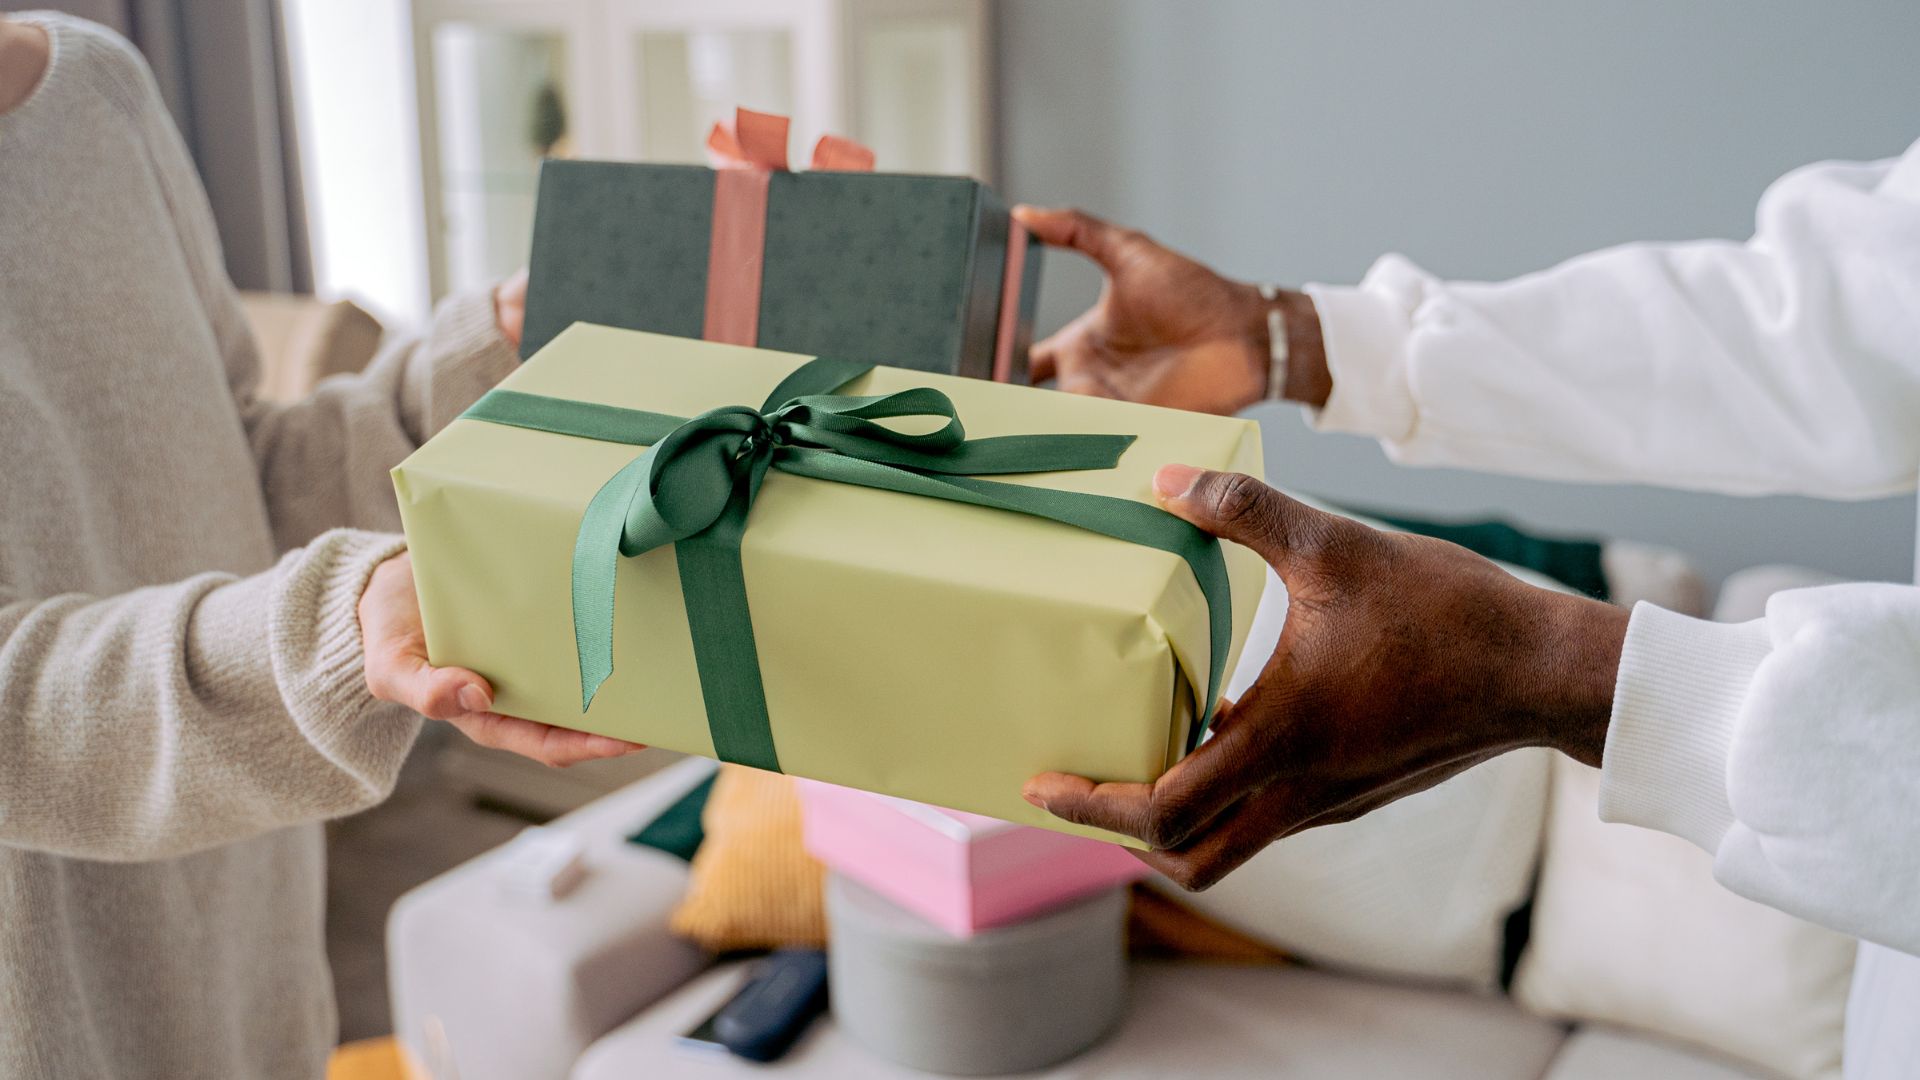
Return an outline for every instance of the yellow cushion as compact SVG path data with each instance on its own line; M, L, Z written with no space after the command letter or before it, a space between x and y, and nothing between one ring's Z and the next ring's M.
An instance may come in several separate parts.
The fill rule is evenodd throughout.
M728 764L721 769L702 816L705 837L693 860L687 894L670 919L671 930L714 952L825 945L824 867L803 849L799 799L788 776Z

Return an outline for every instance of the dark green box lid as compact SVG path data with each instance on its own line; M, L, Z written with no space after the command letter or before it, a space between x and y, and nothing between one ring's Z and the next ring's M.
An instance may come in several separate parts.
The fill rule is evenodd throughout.
M1006 204L984 185L967 178L821 171L771 174L757 343L766 348L983 377L991 376L1010 223ZM522 356L530 355L575 320L695 338L703 332L715 171L703 167L551 159L540 175ZM1030 255L1019 301L1028 327L1036 295L1037 266ZM1016 376L1024 376L1024 340L1019 341Z

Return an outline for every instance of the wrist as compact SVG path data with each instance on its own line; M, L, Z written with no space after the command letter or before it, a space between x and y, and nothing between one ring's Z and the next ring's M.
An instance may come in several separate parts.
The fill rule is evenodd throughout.
M1317 408L1324 405L1331 393L1332 387L1318 312L1311 295L1292 289L1275 289L1270 300L1254 287L1245 286L1243 326L1252 351L1260 360L1261 399L1288 400ZM1277 349L1272 337L1276 322L1285 339L1283 348ZM1277 372L1272 369L1275 356L1286 356L1285 372Z
M1521 680L1535 697L1530 706L1513 711L1529 728L1520 741L1554 748L1583 763L1599 766L1612 714L1615 689L1630 612L1619 606L1592 599L1554 594L1532 649L1534 678Z
M1328 367L1318 311L1310 295L1296 290L1281 290L1275 300L1287 338L1288 367L1282 389L1284 399L1318 408L1324 406L1331 393L1332 381Z
M1249 283L1228 280L1226 284L1231 294L1230 315L1220 335L1227 342L1239 341L1242 348L1228 350L1244 360L1236 358L1219 376L1216 385L1226 398L1216 411L1230 414L1259 403L1266 398L1270 357L1269 306L1260 287Z

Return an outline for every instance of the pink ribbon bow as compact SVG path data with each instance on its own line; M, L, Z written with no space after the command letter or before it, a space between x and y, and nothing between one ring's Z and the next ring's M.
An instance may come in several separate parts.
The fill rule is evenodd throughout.
M716 172L703 335L707 340L750 346L757 344L759 303L761 296L768 190L772 171L786 171L789 118L739 108L733 122L717 122L706 141ZM815 170L872 171L875 157L870 149L840 136L823 135L814 148L812 166Z

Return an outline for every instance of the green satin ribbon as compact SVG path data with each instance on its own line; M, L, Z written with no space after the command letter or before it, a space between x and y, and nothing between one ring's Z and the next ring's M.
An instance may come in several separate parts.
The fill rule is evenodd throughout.
M1204 732L1220 692L1231 633L1230 588L1218 540L1163 510L1127 499L981 480L977 476L1114 468L1133 435L1044 434L968 439L951 400L936 389L918 388L881 396L843 396L830 393L872 369L870 365L823 358L808 361L780 383L759 410L729 405L689 418L499 389L491 391L463 414L463 418L648 448L600 487L581 518L572 561L573 615L584 713L613 669L613 621L617 560L673 544L715 753L722 760L779 771L741 566L741 543L751 506L769 470L1026 514L1177 554L1188 563L1209 605L1210 659L1207 695L1190 746ZM945 419L939 429L923 434L905 434L878 421L912 416Z

